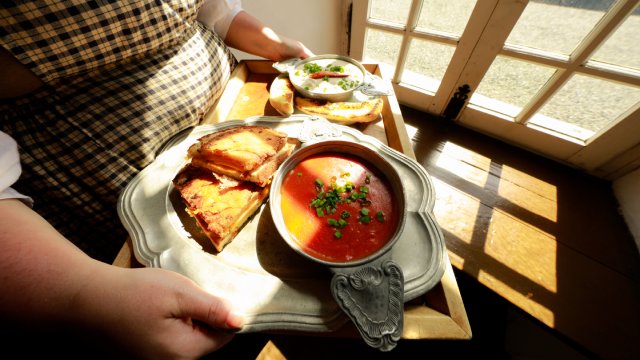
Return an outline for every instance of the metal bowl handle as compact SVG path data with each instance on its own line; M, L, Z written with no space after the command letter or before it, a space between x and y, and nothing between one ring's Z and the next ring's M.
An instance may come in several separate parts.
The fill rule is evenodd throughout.
M402 334L403 329L404 295L404 279L401 267L384 255L383 258L368 265L353 269L345 268L333 268L334 274L331 283L332 295L340 307L350 318L367 344L382 351L390 351L395 347Z
M367 71L365 74L364 80L360 86L354 90L359 91L368 96L390 96L394 95L393 87L390 81L384 79L377 75L371 73Z
M277 70L281 73L287 73L295 68L300 61L302 61L302 59L298 58L290 58L292 59L288 59L273 63L272 67Z

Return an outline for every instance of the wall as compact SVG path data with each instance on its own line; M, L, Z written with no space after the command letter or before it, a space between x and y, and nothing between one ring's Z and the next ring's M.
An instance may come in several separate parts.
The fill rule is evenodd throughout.
M272 28L277 33L300 41L316 54L339 54L343 35L343 19L341 18L342 0L303 1L295 0L242 0L243 9L260 19L264 24ZM239 59L255 59L255 56L240 51L232 50Z
M621 207L621 212L630 230L634 237L639 250L640 252L640 169L638 169L633 172L628 174L617 180L613 184L613 189L617 199Z

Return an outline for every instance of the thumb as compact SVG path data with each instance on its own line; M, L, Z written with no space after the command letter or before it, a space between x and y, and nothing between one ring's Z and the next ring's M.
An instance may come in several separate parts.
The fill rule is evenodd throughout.
M185 313L184 315L200 321L214 328L238 330L244 326L245 320L243 317L233 312L232 308L228 302L221 298L212 295L202 290L197 292L199 295L192 297L191 300L184 304L182 309Z

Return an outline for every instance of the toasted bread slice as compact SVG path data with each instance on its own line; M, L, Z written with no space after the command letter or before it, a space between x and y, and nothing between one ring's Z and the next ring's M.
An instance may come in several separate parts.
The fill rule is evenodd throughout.
M191 158L191 163L195 166L203 168L243 181L250 181L262 186L266 186L279 166L291 153L297 144L295 140L289 138L285 134L268 127L247 125L224 130L203 136L189 148L188 153Z
M180 170L173 180L174 186L178 191L186 207L187 213L195 219L198 226L210 240L218 252L231 242L245 223L259 208L269 193L269 187L260 187L253 183L238 181L221 175L217 175L207 170L188 164Z
M267 159L275 155L286 143L287 135L268 127L262 126L245 125L219 131L203 136L195 144L190 147L188 152L191 157L223 165L241 172L251 171L263 164Z
M341 123L370 122L378 119L382 111L383 106L383 102L382 98L374 98L359 102L332 102L321 100L306 98L299 96L295 97L295 107L305 113L311 115L316 115L324 117L329 120Z
M194 166L210 170L216 173L228 176L241 181L249 181L255 183L260 186L264 186L268 185L271 179L281 163L289 156L298 144L297 140L292 139L288 139L287 143L282 147L278 153L264 161L259 167L250 171L241 172L234 168L215 162L207 161L197 157L192 158L191 162Z

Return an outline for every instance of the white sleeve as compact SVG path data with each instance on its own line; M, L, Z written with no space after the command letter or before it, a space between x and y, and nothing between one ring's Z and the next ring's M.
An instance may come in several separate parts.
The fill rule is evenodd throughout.
M205 0L198 12L197 20L211 30L215 31L222 39L226 39L227 32L233 19L242 9L241 0Z
M21 200L30 206L33 204L33 200L29 197L19 193L10 187L12 185L17 181L21 173L21 168L17 146L15 140L5 133L0 130L0 200L13 198Z

